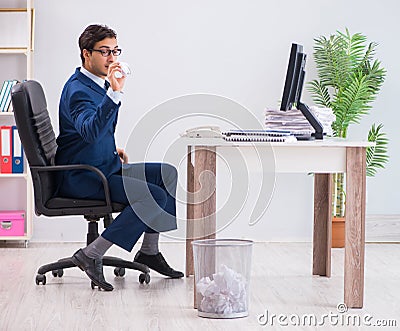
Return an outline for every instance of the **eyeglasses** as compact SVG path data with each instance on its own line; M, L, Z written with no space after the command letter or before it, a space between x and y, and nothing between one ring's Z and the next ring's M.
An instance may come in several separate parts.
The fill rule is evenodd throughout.
M115 56L119 56L121 54L122 50L120 49L98 49L100 50L94 49L90 49L90 51L100 52L103 57L107 57L111 55L111 53Z

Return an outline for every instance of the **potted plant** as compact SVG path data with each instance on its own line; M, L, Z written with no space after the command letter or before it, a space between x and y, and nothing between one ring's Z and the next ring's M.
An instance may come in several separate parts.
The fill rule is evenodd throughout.
M385 79L386 71L378 60L374 59L377 43L373 42L367 43L367 38L360 33L350 34L348 28L343 32L338 31L329 37L321 36L314 40L314 57L319 78L308 83L307 88L310 93L315 104L322 107L331 108L337 119L332 124L333 136L346 138L350 124L358 124L363 116L369 113L372 108L371 104L375 99ZM373 124L368 133L367 137L368 141L374 142L375 146L367 148L367 176L374 176L379 168L383 168L388 161L387 148L388 140L386 135L382 130L383 124L377 125ZM344 247L344 239L345 197L344 180L344 174L339 173L334 175L333 206L333 236L337 233L336 227L342 228L340 234L342 238L337 240L334 236L332 242L332 247Z

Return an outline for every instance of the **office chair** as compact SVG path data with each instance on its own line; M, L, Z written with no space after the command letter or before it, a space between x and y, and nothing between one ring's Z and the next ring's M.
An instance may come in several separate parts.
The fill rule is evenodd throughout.
M12 89L11 95L15 119L20 138L29 166L33 182L35 211L37 215L53 216L82 215L88 222L88 230L86 240L87 245L98 237L98 221L103 218L105 228L113 221L112 214L123 210L125 205L112 202L106 177L100 170L92 166L83 164L69 165L54 165L54 160L57 147L55 136L48 112L45 95L42 87L37 81L29 80L16 85ZM91 171L98 175L103 184L105 195L105 200L74 199L57 195L56 190L57 185L55 172L77 169ZM115 267L114 272L115 276L124 277L126 268L140 271L139 280L141 284L150 282L149 268L145 265L135 262L128 261L114 257L104 256L102 265ZM39 268L36 278L36 284L46 284L46 278L45 273L51 271L54 277L62 277L66 268L76 267L70 257L61 259L56 262L44 265ZM94 288L96 284L92 282L90 287Z

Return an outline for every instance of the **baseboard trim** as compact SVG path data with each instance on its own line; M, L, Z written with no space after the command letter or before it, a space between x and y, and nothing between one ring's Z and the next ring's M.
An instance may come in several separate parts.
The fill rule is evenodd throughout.
M400 243L400 215L366 215L366 242L371 243Z

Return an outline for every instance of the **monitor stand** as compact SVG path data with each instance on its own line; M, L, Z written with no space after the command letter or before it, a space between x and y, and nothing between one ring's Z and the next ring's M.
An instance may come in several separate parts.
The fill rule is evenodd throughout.
M297 109L299 109L305 117L307 120L315 130L315 131L314 135L315 139L323 139L323 127L319 120L316 118L307 105L301 102L299 102L297 106Z

